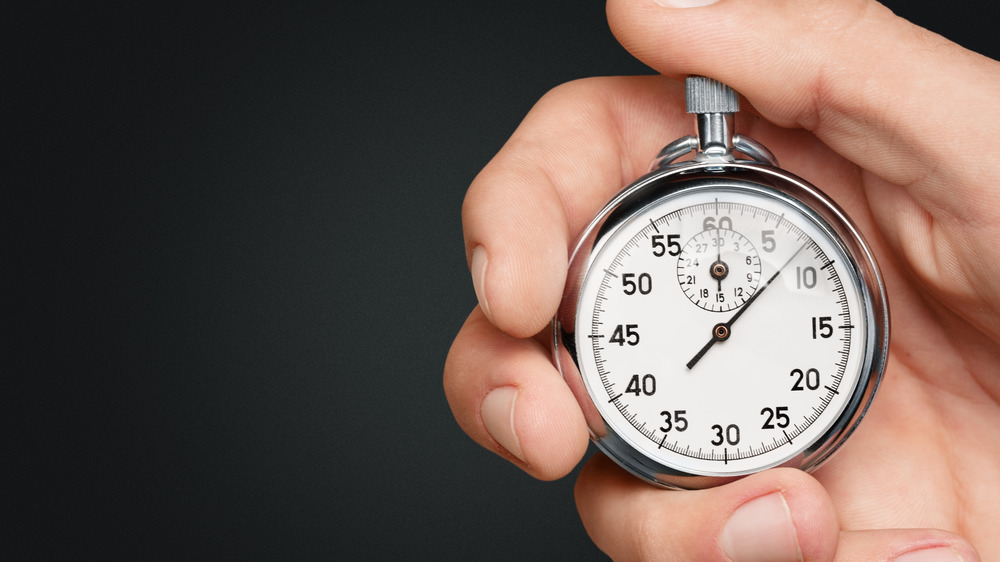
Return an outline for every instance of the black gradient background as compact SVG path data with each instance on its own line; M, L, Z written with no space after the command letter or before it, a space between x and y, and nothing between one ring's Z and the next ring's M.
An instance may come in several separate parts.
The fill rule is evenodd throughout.
M5 9L2 215L3 279L3 483L0 555L6 558L177 558L538 560L603 558L586 536L572 504L573 478L539 483L467 439L450 416L440 374L452 338L475 303L463 252L460 211L464 190L541 94L561 82L591 75L650 73L618 46L606 26L602 1L507 2L201 3L139 3L101 6L38 4L28 12ZM1000 56L995 27L1000 11L993 3L962 0L944 3L891 1L896 12L994 58Z

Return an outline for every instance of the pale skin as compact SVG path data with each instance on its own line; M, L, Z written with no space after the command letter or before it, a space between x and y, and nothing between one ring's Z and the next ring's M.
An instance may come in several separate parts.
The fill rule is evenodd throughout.
M612 29L626 49L665 76L588 79L564 85L544 96L469 189L463 210L466 247L479 303L456 338L445 366L445 390L458 423L473 439L539 479L557 479L572 470L586 452L588 433L580 408L552 364L548 330L564 286L569 249L577 233L612 194L642 174L663 144L693 131L692 118L683 113L681 76L700 73L724 81L746 97L736 130L769 146L783 167L819 186L849 212L869 242L882 269L890 299L892 340L884 384L861 428L831 461L812 474L778 468L709 490L676 492L645 485L599 454L586 465L576 485L576 501L584 526L597 545L614 559L781 560L890 560L902 555L1000 561L1000 194L996 125L1000 124L1000 65L898 18L870 0L730 0L682 9L647 0L610 0L606 8Z

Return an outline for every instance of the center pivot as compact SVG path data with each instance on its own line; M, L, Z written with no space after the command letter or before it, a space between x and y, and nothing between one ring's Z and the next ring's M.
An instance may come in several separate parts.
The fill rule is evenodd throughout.
M729 328L727 324L720 323L716 325L713 329L713 336L715 340L719 341L723 341L728 339L731 333Z
M713 263L710 270L711 276L715 279L720 281L724 279L728 276L729 269L726 263L720 260Z

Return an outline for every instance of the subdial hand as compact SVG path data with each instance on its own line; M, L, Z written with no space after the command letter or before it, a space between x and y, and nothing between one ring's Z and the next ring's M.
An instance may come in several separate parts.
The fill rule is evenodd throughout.
M722 293L722 280L728 275L729 271L728 265L721 260L721 254L717 259L717 261L710 266L710 274L718 283L718 292Z
M710 265L710 276L715 279L716 279L718 284L717 289L719 293L722 293L722 280L728 275L729 271L728 265L721 260L721 251L723 244L722 234L721 231L714 231L718 233L715 237L714 240L717 250L717 258L714 263Z
M715 325L712 330L712 337L686 365L689 370L693 368L715 343L721 341L728 339L731 335L733 325L739 318L760 296L767 288L808 244L806 243L793 253L793 255L773 274L771 278L750 297L727 322ZM711 266L714 274L716 265Z

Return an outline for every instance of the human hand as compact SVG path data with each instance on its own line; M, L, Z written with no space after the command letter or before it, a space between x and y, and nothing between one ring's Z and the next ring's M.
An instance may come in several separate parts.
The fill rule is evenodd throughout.
M848 211L872 245L885 277L894 322L889 364L881 390L860 429L831 461L813 474L777 468L710 490L675 492L649 487L598 455L584 468L577 485L577 503L585 526L599 547L616 559L891 559L903 553L944 555L1000 560L1000 316L1000 286L992 282L1000 271L1000 175L992 161L992 124L1000 123L1000 65L896 18L882 6L866 0L724 1L700 8L672 9L650 0L609 1L609 20L620 41L639 58L667 76L702 74L721 80L743 94L756 109L737 115L737 131L770 147L785 168L819 186ZM691 117L682 113L682 84L664 77L590 79L560 87L544 97L469 190L463 212L468 255L480 304L457 337L445 368L445 390L459 424L478 442L540 478L556 478L570 471L586 451L587 429L578 405L550 361L548 324L557 307L565 279L568 248L579 231L612 194L641 174L664 143L691 132Z

